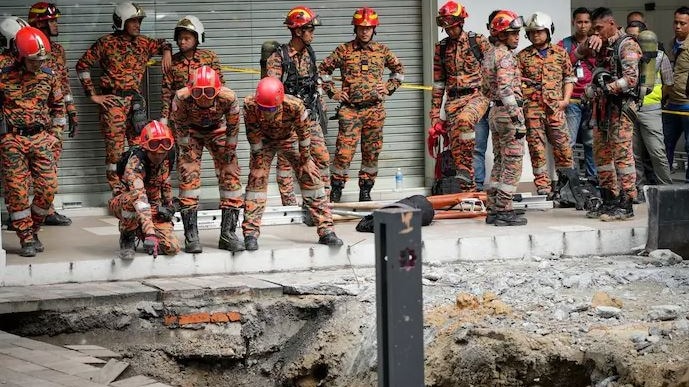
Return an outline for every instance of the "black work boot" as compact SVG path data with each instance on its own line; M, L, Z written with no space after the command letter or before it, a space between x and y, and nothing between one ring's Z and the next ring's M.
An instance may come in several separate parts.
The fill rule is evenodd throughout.
M190 253L202 253L202 248L199 238L197 220L197 210L190 208L180 210L184 228L185 242L185 252Z
M330 201L334 203L339 203L341 200L342 192L344 188L345 184L345 182L340 180L337 180L333 178L331 178L331 184Z
M220 237L219 239L218 248L235 252L244 250L244 243L241 242L235 233L238 221L239 213L239 209L227 208L222 210L222 216Z
M49 226L68 226L72 224L72 220L66 216L55 212L54 213L47 215L45 219L43 224Z
M374 183L374 181L370 180L359 180L359 185L360 189L359 196L359 202L370 201L372 200L370 195L372 187L373 187Z
M343 241L335 234L336 233L332 231L325 234L320 237L318 243L321 244L331 246L341 246L343 245Z
M29 240L31 241L21 241L21 249L19 253L20 256L25 257L35 257L37 253L35 242L34 240Z
M514 210L508 211L502 211L498 212L494 224L499 227L504 226L522 226L527 224L527 219L516 214Z
M136 239L136 231L132 230L133 231L120 231L120 241L119 239L120 248L119 257L123 260L131 260L135 257Z
M487 210L487 214L485 219L485 223L488 224L495 224L495 222L497 218L497 212L494 210Z
M244 245L246 250L249 251L253 251L258 250L258 247L257 238L249 235L244 237Z
M610 221L625 220L634 217L633 206L633 199L629 198L626 194L622 194L614 207L611 208L600 216L600 221Z
M45 249L44 246L38 237L38 233L36 232L34 232L33 236L34 240L34 244L36 252L44 252Z
M609 189L600 187L601 200L596 202L591 208L589 208L586 214L587 218L600 218L602 214L607 213L617 205L618 199Z

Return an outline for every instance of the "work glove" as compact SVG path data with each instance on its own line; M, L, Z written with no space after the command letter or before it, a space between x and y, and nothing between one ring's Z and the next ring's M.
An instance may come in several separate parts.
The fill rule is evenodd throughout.
M68 116L69 131L68 134L69 138L73 138L77 136L78 130L78 124L77 113L75 112L71 112Z
M173 206L159 205L157 208L157 215L158 219L164 222L170 222L173 220L175 212L175 208Z
M144 240L143 245L143 246L145 250L148 255L153 255L153 258L157 258L159 249L159 240L157 236L155 235L147 235Z

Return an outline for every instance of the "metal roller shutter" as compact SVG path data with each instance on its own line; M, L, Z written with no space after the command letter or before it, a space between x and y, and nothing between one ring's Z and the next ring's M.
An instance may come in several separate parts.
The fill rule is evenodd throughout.
M84 95L74 69L75 62L97 38L110 32L114 2L88 0L82 1L67 0L57 3L63 15L60 21L60 35L57 39L66 49L72 87L79 111L80 131L76 139L66 139L59 169L60 189L56 204L71 203L86 206L104 206L109 195L104 173L104 147L98 123L97 108ZM192 4L185 0L166 0L153 2L139 2L148 14L142 25L142 34L172 40L173 30L178 19L190 13L200 18L206 29L206 41L202 46L217 51L224 66L257 70L262 41L274 39L285 43L289 38L289 32L282 23L291 4L283 1L227 1L211 0ZM402 167L405 177L405 187L424 187L424 173L423 90L403 87L386 102L387 117L384 133L384 148L380 158L380 171L376 189L389 189L393 188L396 169ZM423 50L420 0L376 1L375 7L380 16L381 24L375 39L388 44L403 63L406 70L405 83L420 84L423 78ZM368 5L366 1L313 1L306 4L319 14L325 25L316 31L314 47L319 59L324 58L339 44L352 38L351 16L355 8ZM228 85L242 98L251 93L259 76L255 73L230 70L223 72ZM152 118L159 117L161 72L157 65L149 69L144 90L147 94ZM203 185L202 198L217 199L217 184L213 165L207 151L204 155L202 180ZM0 6L0 14L26 17L30 4L23 0L4 0ZM242 125L238 150L244 185L248 172L248 149ZM337 132L337 121L331 121L327 140L332 156ZM356 177L360 161L358 152L351 167L350 176ZM277 195L277 189L272 175L268 194ZM330 112L334 111L335 105L329 101ZM94 79L99 74L98 69L93 70Z

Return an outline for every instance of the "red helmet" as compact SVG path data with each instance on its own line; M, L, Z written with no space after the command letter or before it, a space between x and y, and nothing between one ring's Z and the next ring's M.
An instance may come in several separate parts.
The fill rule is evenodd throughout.
M15 43L17 50L17 55L20 62L24 57L32 60L44 60L48 58L48 54L50 51L50 44L48 39L42 31L34 27L28 26L20 29L15 36Z
M293 29L302 27L307 26L320 26L321 24L319 17L308 7L304 6L297 6L289 11L285 19L284 23L289 29Z
M262 108L271 109L280 106L284 100L285 95L283 83L279 79L269 76L261 79L257 85L255 99L257 104Z
M514 31L518 31L524 26L524 22L522 17L518 15L514 12L509 10L501 10L494 16L490 24L490 33L496 35L501 32Z
M355 26L372 26L374 27L379 25L378 15L374 9L368 7L364 7L356 10L353 16L351 24Z
M155 120L150 122L145 126L143 128L140 135L139 141L142 147L146 150L154 152L159 152L161 149L167 151L171 150L174 144L174 139L171 131L167 125Z
M215 98L220 91L222 84L219 75L215 70L208 66L202 66L195 71L194 77L191 83L190 88L192 98L197 99L203 96L209 99Z
M59 18L61 14L55 3L42 2L38 2L33 5L30 9L28 17L28 23L32 26L36 27L36 22L41 21L45 21Z
M452 27L464 22L464 21L468 16L468 14L465 7L460 3L450 0L443 5L439 10L438 16L436 18L436 23L439 27L443 28L447 28Z

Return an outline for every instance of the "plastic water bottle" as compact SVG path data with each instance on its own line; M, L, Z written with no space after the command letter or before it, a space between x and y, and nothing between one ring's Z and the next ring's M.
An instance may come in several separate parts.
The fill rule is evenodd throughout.
M401 192L403 188L403 181L404 177L401 168L398 168L396 173L395 176L395 187L394 191L397 192Z

